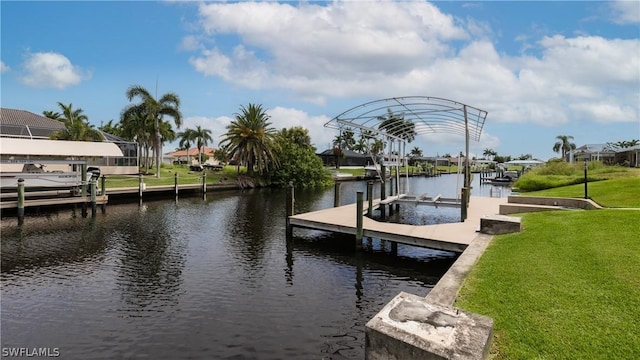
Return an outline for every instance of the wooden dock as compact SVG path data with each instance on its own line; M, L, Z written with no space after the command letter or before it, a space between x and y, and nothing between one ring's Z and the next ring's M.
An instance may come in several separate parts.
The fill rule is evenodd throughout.
M81 203L89 204L91 201L90 197L74 196L68 196L64 197L54 197L35 199L24 199L24 207L47 206L57 206L77 204L83 204ZM18 199L3 200L0 203L0 209L14 209L18 207ZM98 195L96 198L96 205L102 205L108 202L108 195Z
M486 215L494 215L499 213L500 204L507 204L507 198L495 198L471 196L467 214L467 219L463 222L429 225L411 225L381 222L365 217L363 221L363 236L377 238L400 243L446 251L461 252L466 248L477 235L481 218ZM289 221L291 226L356 235L356 203L338 207L290 216ZM379 206L380 200L374 200L374 206ZM366 211L369 201L365 201L363 207Z

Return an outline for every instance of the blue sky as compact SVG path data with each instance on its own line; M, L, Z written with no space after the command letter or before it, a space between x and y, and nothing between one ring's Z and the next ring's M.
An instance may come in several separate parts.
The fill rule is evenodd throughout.
M39 113L57 109L57 101L83 109L93 125L119 120L120 111L129 104L124 93L129 86L139 84L156 93L176 92L182 100L183 128L199 125L212 130L215 148L225 127L242 104L257 103L266 108L276 129L298 125L307 128L318 151L328 147L336 132L322 125L342 112L366 102L389 97L430 96L450 99L489 111L480 142L471 142L471 153L481 154L488 147L503 155L529 154L544 160L558 155L551 150L557 135L572 135L577 145L640 139L640 1L604 2L463 2L396 2L356 1L334 2L142 2L80 1L58 2L1 1L1 106ZM463 151L464 139L451 134L423 135L409 146L419 146L426 156ZM171 143L164 150L176 148L176 143Z

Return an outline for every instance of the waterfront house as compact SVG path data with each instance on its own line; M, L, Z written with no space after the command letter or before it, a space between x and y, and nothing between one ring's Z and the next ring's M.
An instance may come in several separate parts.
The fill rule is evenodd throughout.
M177 164L198 165L198 149L195 147L188 149L188 155L186 149L167 153L163 157L163 162L167 164ZM209 147L203 147L202 151L203 159L206 158L202 163L209 163L217 166L218 162L214 159L214 155L216 150L217 149Z
M53 133L66 129L65 125L60 121L52 119L24 110L4 108L0 108L0 137L6 138L25 139L25 147L29 140L48 140ZM103 142L116 144L124 156L110 156L92 157L87 159L87 165L100 168L102 174L135 174L139 172L138 167L138 155L137 144L98 130L102 136ZM0 149L4 155L5 153L4 149Z

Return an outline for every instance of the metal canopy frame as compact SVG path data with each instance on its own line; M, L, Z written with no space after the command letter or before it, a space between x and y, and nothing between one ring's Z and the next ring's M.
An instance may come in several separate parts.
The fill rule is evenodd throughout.
M487 111L455 101L438 97L416 96L409 96L405 97L395 97L372 101L353 107L330 120L323 126L341 131L345 129L358 129L390 140L391 148L394 141L398 141L398 151L402 142L403 158L406 145L406 140L388 133L402 129L388 128L386 132L378 126L385 120L390 111L392 115L401 115L405 123L397 126L406 126L406 120L413 124L416 137L423 134L447 133L465 136L465 176L464 187L469 190L470 182L469 153L469 140L479 141L487 115Z
M372 101L352 108L342 113L326 123L325 127L336 129L341 129L345 127L364 129L380 134L385 133L376 129L382 121L380 117L385 117L390 110L393 114L402 114L405 120L411 121L415 126L416 135L436 133L450 133L465 136L468 129L470 139L479 141L488 112L456 101L436 97L416 96L407 97L396 97Z

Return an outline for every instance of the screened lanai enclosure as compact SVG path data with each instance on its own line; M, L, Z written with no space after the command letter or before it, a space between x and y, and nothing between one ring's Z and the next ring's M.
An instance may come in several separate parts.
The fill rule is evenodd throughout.
M325 127L337 130L339 134L337 139L342 139L342 133L360 134L369 140L370 144L367 148L372 161L376 164L381 161L383 165L400 168L402 160L406 158L406 144L421 135L428 134L448 133L463 136L465 140L464 183L465 188L469 187L470 182L469 155L469 141L479 141L487 115L487 111L455 101L436 97L418 96L408 96L406 97L395 97L372 101L354 107L340 114L325 124ZM344 144L339 140L337 144L339 151Z

